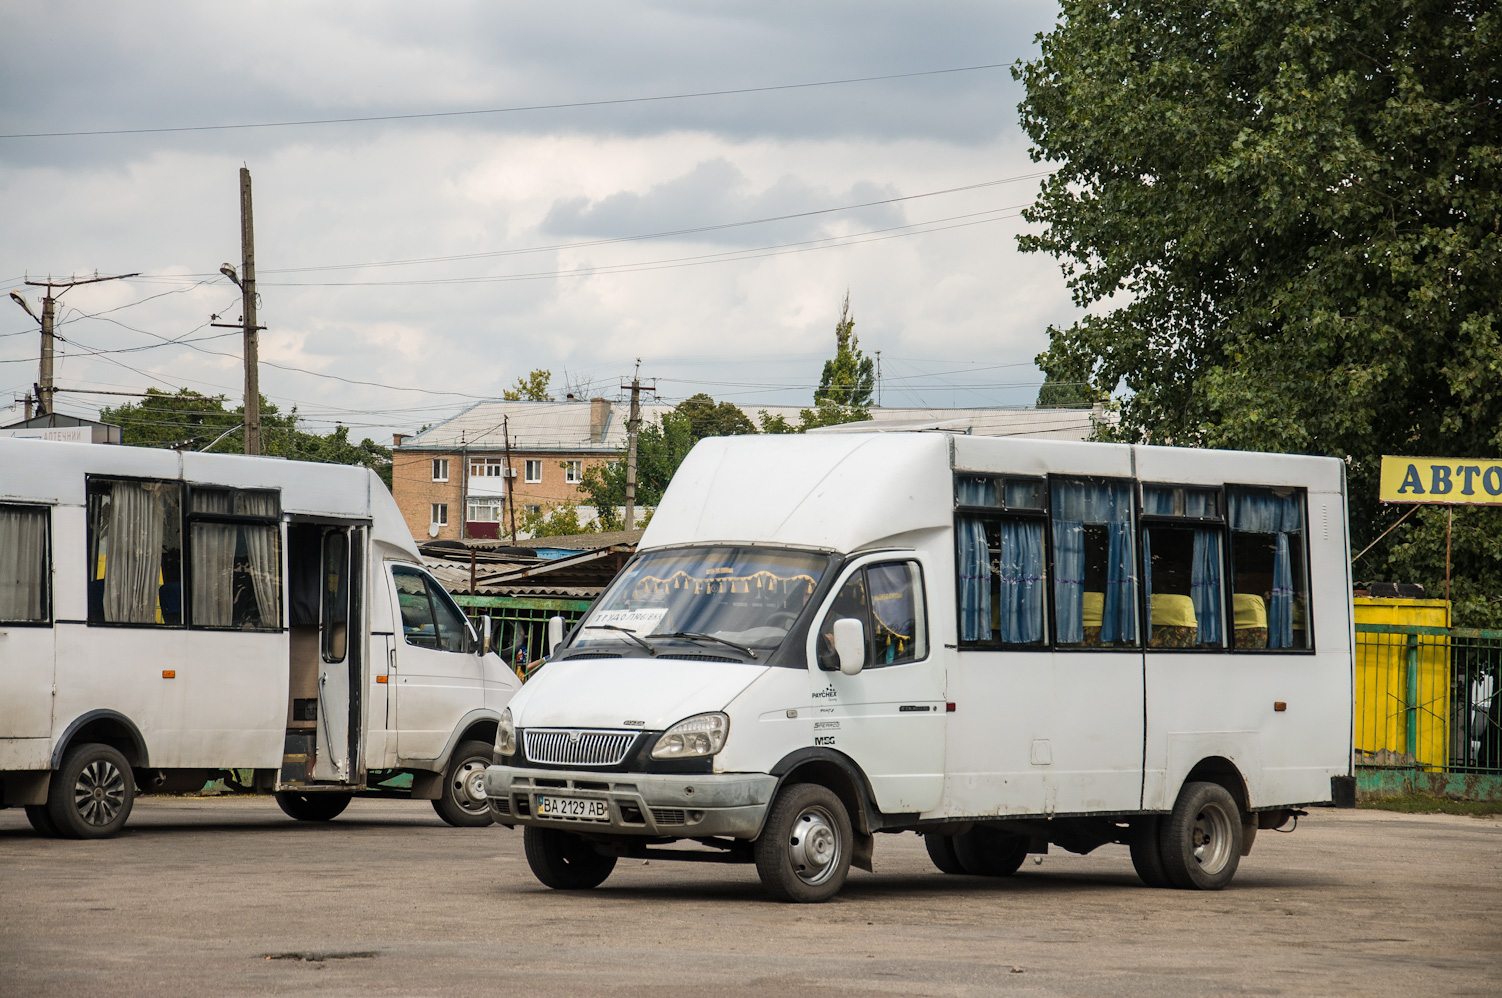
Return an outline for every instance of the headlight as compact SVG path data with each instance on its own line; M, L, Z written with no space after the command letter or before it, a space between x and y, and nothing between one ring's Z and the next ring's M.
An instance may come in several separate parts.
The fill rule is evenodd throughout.
M503 711L498 724L496 743L496 749L501 756L511 756L515 754L517 745L516 732L510 708L508 707Z
M727 715L716 712L693 716L671 726L658 740L651 753L652 759L671 759L701 757L714 755L722 749L728 734L729 720Z

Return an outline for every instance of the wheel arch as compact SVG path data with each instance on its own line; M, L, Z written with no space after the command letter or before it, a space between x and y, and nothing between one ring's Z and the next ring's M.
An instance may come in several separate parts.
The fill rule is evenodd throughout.
M404 768L427 770L443 774L455 749L461 742L473 737L479 740L487 740L493 747L500 717L499 712L486 708L470 710L461 718L438 756L431 759L398 759L399 765Z
M146 741L139 728L125 715L111 709L95 709L80 715L68 724L54 746L50 762L52 771L60 768L65 754L75 744L94 742L110 745L120 751L132 767L138 769L149 768L150 764Z
M1194 782L1206 782L1218 784L1229 792L1243 815L1250 814L1252 805L1247 782L1237 766L1229 759L1222 756L1211 756L1200 760L1187 774L1180 788Z
M850 757L823 747L808 747L790 753L771 768L770 773L779 778L777 790L790 783L804 782L822 785L837 795L846 809L855 830L862 835L870 835L877 824L873 819L872 795L869 784L860 768Z

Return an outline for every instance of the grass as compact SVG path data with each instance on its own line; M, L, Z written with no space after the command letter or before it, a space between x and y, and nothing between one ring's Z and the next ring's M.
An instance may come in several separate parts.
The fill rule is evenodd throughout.
M1358 808L1376 809L1415 814L1441 813L1480 816L1502 815L1502 801L1465 801L1434 797L1426 794L1409 794L1398 796L1374 798L1358 801Z

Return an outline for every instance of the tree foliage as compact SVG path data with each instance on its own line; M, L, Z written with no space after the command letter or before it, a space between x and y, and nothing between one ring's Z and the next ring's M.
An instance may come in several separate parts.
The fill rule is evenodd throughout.
M503 391L503 399L509 401L527 401L550 402L555 400L550 392L551 371L546 369L535 369L526 376L518 378L514 387Z
M1079 408L1092 406L1095 401L1095 393L1087 382L1067 381L1049 374L1040 389L1035 405L1039 408Z
M863 354L854 331L855 321L850 311L850 299L847 291L835 332L836 346L835 356L824 364L819 386L813 395L816 406L826 402L862 411L872 404L875 385L874 361Z
M1040 57L1013 70L1027 90L1020 108L1036 159L1058 164L1026 218L1042 228L1020 238L1021 247L1059 258L1077 304L1093 311L1068 329L1053 328L1040 364L1052 380L1088 382L1102 396L1124 390L1115 437L1168 443L1338 455L1350 462L1353 545L1359 551L1398 515L1374 502L1382 453L1485 457L1502 454L1502 192L1502 12L1482 0L1179 0L1063 0L1059 26L1041 39ZM1502 621L1502 510L1459 510L1456 515L1457 617L1475 622ZM1357 577L1394 577L1442 588L1444 511L1423 511L1397 530L1356 567Z
M123 445L199 450L209 448L218 453L243 453L243 406L227 410L224 396L205 397L182 388L173 394L152 387L141 401L100 409L100 420L121 426ZM387 487L391 488L391 451L367 438L358 444L350 442L348 427L339 426L327 436L300 430L297 410L284 414L262 396L260 404L262 447L263 454L295 460L365 466L376 470Z

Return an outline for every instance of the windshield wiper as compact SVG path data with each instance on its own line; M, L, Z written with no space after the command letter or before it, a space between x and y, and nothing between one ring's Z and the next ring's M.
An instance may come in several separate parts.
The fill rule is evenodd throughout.
M749 647L714 635L698 632L674 631L665 636L694 640L699 639L717 642L746 654L753 660L758 659L755 651Z
M631 629L617 625L609 624L602 625L586 625L584 629L605 629L619 632L624 634L639 645L654 657L658 654L651 644L644 640Z

